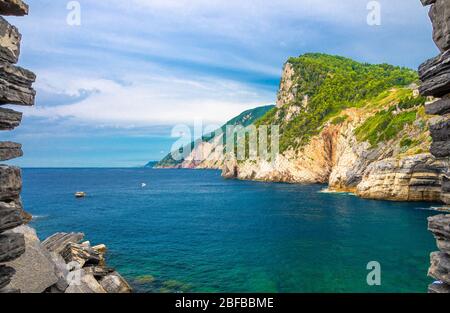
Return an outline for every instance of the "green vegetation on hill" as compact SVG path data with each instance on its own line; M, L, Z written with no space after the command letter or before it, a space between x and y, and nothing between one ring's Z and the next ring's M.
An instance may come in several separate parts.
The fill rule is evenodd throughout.
M319 133L322 126L331 119L336 117L341 111L347 108L364 106L382 93L394 87L405 87L418 80L417 73L410 69L398 67L386 64L375 65L357 62L347 58L322 54L306 54L296 58L291 58L287 61L293 66L295 75L294 79L295 97L294 101L280 108L271 109L256 125L280 125L280 148L281 152L291 148L298 149L308 143L311 137ZM290 106L301 106L305 95L309 97L307 108L292 119L285 118ZM400 117L398 123L402 124L405 118L408 122L413 113L407 113L409 115ZM342 118L332 121L336 123L343 123ZM386 136L389 137L393 130L390 130ZM396 129L398 125L394 124L392 129Z

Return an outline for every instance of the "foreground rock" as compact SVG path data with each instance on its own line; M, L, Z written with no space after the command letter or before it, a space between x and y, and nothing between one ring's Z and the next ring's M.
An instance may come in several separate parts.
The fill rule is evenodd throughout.
M20 16L27 15L28 13L28 5L23 2L24 1L18 0L0 0L0 15L9 15Z
M58 279L55 274L54 265L48 252L41 244L36 234L35 230L27 226L21 226L13 230L13 232L24 236L25 240L25 253L17 259L7 264L15 269L16 273L11 282L10 287L19 289L24 293L42 293L51 285L57 283Z
M13 110L2 108L0 108L0 130L11 130L20 125L20 123L22 119L22 113Z
M18 31L17 28L9 24L4 18L0 17L0 60L5 61L11 63L16 63L18 60L20 52L20 44L21 36Z
M22 145L17 143L9 142L0 142L0 161L4 161L9 160L20 157L23 155L22 149Z
M108 275L107 275L100 280L100 284L106 292L111 293L129 293L133 290L132 289L122 276L121 277L119 273L115 272L114 272Z
M35 90L31 87L36 78L35 74L25 69L6 63L0 64L0 104L12 104L25 105L29 106L34 105L35 95Z
M65 248L69 243L77 243L83 240L85 234L81 233L56 233L48 238L42 242L43 245L48 251L53 252L60 254Z
M4 165L0 165L0 201L5 200L9 201L14 200L19 198L20 192L22 187L21 172L19 168Z
M35 230L27 226L20 226L5 234L25 239L25 252L18 258L6 263L6 267L0 267L0 283L7 287L11 291L19 290L24 293L127 293L132 292L131 288L124 278L112 268L106 266L105 255L107 250L105 245L91 246L89 242L82 242L84 235L80 233L58 233L48 238L41 243L36 234ZM9 246L7 257L13 249ZM2 254L0 249L0 262Z
M25 242L23 234L11 233L4 233L0 235L0 263L8 262L17 258L24 254L25 250Z
M21 204L16 202L0 202L0 232L4 232L8 230L12 229L21 225L24 223Z
M438 215L429 218L428 228L433 234L437 242L437 245L440 251L438 252L433 252L430 257L431 261L431 265L427 274L437 280L437 282L429 286L429 293L446 293L450 292L450 215Z

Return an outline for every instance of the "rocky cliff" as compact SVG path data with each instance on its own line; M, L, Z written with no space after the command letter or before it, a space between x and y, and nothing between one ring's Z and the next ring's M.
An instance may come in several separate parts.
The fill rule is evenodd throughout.
M90 243L86 241L81 243L84 234L57 234L46 239L42 244L38 238L34 229L26 225L32 217L23 210L20 195L22 187L21 170L16 167L0 164L0 293L20 292L33 293L49 292L54 293L122 293L131 292L131 288L123 278L113 269L106 266L105 262L106 246L100 245L91 247ZM0 131L11 130L20 125L22 118L22 113L1 107L6 104L10 104L30 106L34 105L35 93L32 85L37 77L31 72L15 65L19 60L21 36L17 28L9 24L7 20L0 16ZM0 0L0 15L7 15L23 16L28 14L28 6L20 0ZM6 161L22 156L21 145L17 143L0 141L0 162Z
M228 178L234 177L239 179L296 183L323 183L338 191L351 191L364 198L403 201L442 201L443 170L449 166L448 160L437 158L430 153L431 141L428 123L431 118L425 114L425 104L429 99L419 96L417 75L414 71L384 64L380 65L361 64L345 58L318 54L308 54L290 60L285 64L278 94L277 107L256 123L257 125L270 124L280 125L280 153L271 161L262 160L232 161L223 168L223 175Z
M438 159L448 164L442 171L441 199L445 204L450 204L450 168L448 165L450 158L450 2L446 0L420 0L424 6L431 5L429 15L433 25L433 38L437 46L441 52L438 56L427 61L419 67L419 74L421 82L420 93L425 96L434 96L436 100L426 105L426 113L434 116L430 122L430 130L433 141L431 147L431 153ZM438 280L429 286L429 292L434 293L450 293L450 215L439 215L429 219L429 229L434 235L437 241L437 245L440 251L431 254L431 265L428 275Z

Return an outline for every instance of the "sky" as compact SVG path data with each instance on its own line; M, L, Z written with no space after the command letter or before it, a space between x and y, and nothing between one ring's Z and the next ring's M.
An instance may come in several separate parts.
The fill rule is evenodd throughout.
M0 133L0 140L13 140L23 144L24 157L8 163L26 167L122 167L141 166L152 160L159 160L170 151L172 144L178 139L171 136L172 127L179 124L192 125L201 121L205 128L220 125L247 109L274 103L284 62L290 57L310 52L319 52L345 56L362 62L383 63L416 68L425 60L439 54L431 38L431 23L419 0L381 0L381 25L369 25L367 21L369 1L363 0L122 0L80 0L74 4L65 0L27 0L31 13L26 17L7 17L8 21L18 27L23 37L19 65L36 73L36 106L13 108L25 113L22 125L14 131Z

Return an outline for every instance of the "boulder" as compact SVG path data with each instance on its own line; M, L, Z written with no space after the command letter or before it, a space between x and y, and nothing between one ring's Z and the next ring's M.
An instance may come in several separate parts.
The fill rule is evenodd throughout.
M0 234L0 263L14 260L24 254L25 250L25 240L23 234L11 233L6 233Z
M12 104L25 105L29 106L34 105L36 91L31 87L36 78L35 74L25 69L6 63L0 63L0 104Z
M20 202L0 202L0 233L14 228L19 226L23 224L22 212L22 208Z
M430 266L428 275L446 284L450 284L450 256L442 252L433 252L431 255L431 268Z
M437 46L441 51L446 51L450 49L450 2L447 0L435 0L430 10L429 15L433 25L433 39ZM426 1L431 2L432 1Z
M450 141L433 141L433 142L430 149L431 154L435 156L435 157L442 158L450 156Z
M448 94L446 97L438 100L434 102L427 104L426 105L426 113L430 115L442 115L449 114L450 112L450 98Z
M115 269L107 267L97 266L89 266L84 268L85 273L93 276L98 279L100 279L110 274L115 272Z
M18 199L21 191L22 185L21 172L19 168L5 165L0 165L0 201L9 200L13 200Z
M99 265L104 262L104 258L102 254L95 250L87 246L79 244L70 243L66 245L66 246L61 253L61 257L62 256L66 263L77 262L82 267L86 265Z
M4 161L9 160L20 157L23 155L22 149L22 145L17 143L11 142L0 142L0 161Z
M43 241L42 244L49 252L54 252L59 254L66 248L67 244L72 243L76 244L80 242L84 238L84 234L82 233L56 233Z
M100 284L104 289L108 293L131 293L132 289L122 276L118 273L117 272L113 272L100 280Z
M94 277L94 276L86 273L83 268L73 273L73 277L79 277L79 279L73 279L64 293L107 293L104 289Z
M6 265L0 265L0 289L2 289L6 287L10 282L12 278L15 273L15 271L13 268L5 266Z
M0 15L4 15L23 16L28 14L29 6L20 0L0 0Z
M435 117L430 120L429 126L431 135L433 139L433 141L440 141L444 142L446 141L450 141L450 114L448 114L448 115Z
M450 91L450 73L443 73L439 75L423 82L421 86L419 88L421 95L426 96L430 96L441 97L449 93Z
M419 76L422 84L419 88L420 93L425 96L430 96L441 97L447 95L450 91L450 51L442 53L436 57L429 60L422 64L419 68Z
M22 113L15 111L10 109L0 108L0 130L11 130L20 125L22 118Z
M418 72L420 80L424 82L434 77L436 77L443 73L448 73L450 69L450 52L449 51L441 53L437 56L430 59L426 61L419 66Z
M439 214L441 215L436 215L428 218L428 230L432 232L436 239L441 240L445 240L450 241L450 215Z
M25 252L20 258L6 264L16 269L16 273L13 277L10 286L13 288L19 289L25 293L41 293L58 282L58 278L55 273L55 266L48 251L42 246L36 234L35 230L27 226L21 226L11 231L16 235L20 235L25 238L25 243L26 247Z
M17 28L9 24L4 18L0 17L0 61L8 62L13 64L18 62L20 51L20 44L21 36Z

